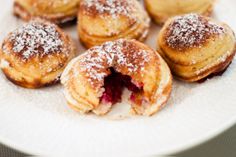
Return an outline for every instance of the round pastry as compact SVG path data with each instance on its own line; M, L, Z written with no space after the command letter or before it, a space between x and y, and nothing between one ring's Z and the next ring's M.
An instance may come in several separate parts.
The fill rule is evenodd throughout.
M98 115L103 115L107 113L115 103L120 102L123 88L127 87L131 92L130 100L131 104L131 111L136 114L143 115L151 115L157 112L165 104L169 97L171 91L172 79L169 68L165 62L157 53L147 46L135 40L121 39L115 41L107 42L100 46L95 46L80 56L72 60L66 68L61 77L61 81L65 88L65 96L68 102L68 104L81 113L86 113L91 111Z
M88 48L97 45L99 45L107 41L112 41L120 38L135 39L140 41L144 41L148 34L150 23L150 19L144 9L141 5L137 0L128 0L130 1L124 0L81 0L79 13L78 18L79 23L78 24L78 31L80 39L84 45Z
M169 65L173 73L179 78L186 81L192 82L202 80L210 75L214 75L219 73L225 70L231 62L235 54L235 38L234 33L229 26L223 23L217 22L207 17L195 14L186 15L175 17L167 21L163 28L160 32L158 40L159 47L161 56L164 58Z
M39 17L50 21L58 24L62 24L71 21L77 17L78 8L79 6L79 0L14 0L14 14L19 17L27 21L31 20L32 17Z
M30 88L36 88L52 84L58 82L60 76L65 67L70 60L74 57L76 50L74 45L72 41L59 27L54 24L45 21L39 20L35 20L21 27L10 33L5 39L2 45L0 52L0 66L7 78L14 83L23 87Z
M191 13L196 13L208 16L209 15L211 14L215 0L145 0L146 7L150 15L151 15L155 22L159 24L163 24L168 18L178 15L186 14Z

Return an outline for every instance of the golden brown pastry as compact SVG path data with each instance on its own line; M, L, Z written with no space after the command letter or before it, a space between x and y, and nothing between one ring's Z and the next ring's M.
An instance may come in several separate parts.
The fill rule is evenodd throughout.
M68 104L81 113L86 113L91 111L98 115L103 115L107 113L115 103L120 102L123 88L127 87L131 92L130 100L131 104L131 109L133 113L141 115L151 115L155 113L163 107L168 99L171 91L172 81L172 77L169 69L167 65L161 57L157 53L147 46L135 40L120 39L115 41L107 42L100 46L95 46L80 56L72 60L62 74L61 81L65 88L65 96L68 102Z
M128 0L130 1L124 0L81 0L79 13L78 18L78 31L80 39L84 45L88 48L93 46L102 44L104 42L108 41L112 41L120 38L135 39L142 41L147 37L148 32L150 23L150 19L145 11L141 5L137 0Z
M58 24L62 24L71 21L77 17L77 15L79 4L79 0L14 0L14 14L27 21L31 20L32 17L39 17L50 21Z
M168 18L178 15L186 14L191 13L196 13L204 15L210 15L213 9L214 4L215 0L145 0L145 4L148 11L150 15L151 15L155 22L159 24L163 24Z
M75 53L75 47L72 41L59 27L54 24L45 21L39 20L34 20L10 33L5 39L2 45L0 52L0 66L6 77L14 83L23 87L30 88L36 88L52 84L58 81L61 74L68 62L74 57Z
M175 17L167 21L163 28L160 32L158 40L159 47L161 56L164 58L169 65L173 73L179 78L186 81L192 82L201 80L212 74L216 74L221 72L225 70L231 62L235 54L235 37L233 32L231 28L226 24L214 21L212 19L196 14L189 14L181 16Z

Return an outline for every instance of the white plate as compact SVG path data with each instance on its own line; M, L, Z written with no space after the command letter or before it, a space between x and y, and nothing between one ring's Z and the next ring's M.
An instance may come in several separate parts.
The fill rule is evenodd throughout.
M70 109L66 104L60 85L36 90L23 89L14 85L10 82L6 80L4 76L0 73L0 141L14 148L28 153L44 155L76 155L90 156L95 155L112 156L125 156L123 155L138 156L156 154L168 154L181 151L203 142L215 136L229 127L236 123L236 62L234 61L222 77L216 77L201 84L191 84L175 81L172 94L167 106L159 113L152 117L134 117L128 116L125 112L129 109L125 100L123 104L116 105L114 110L107 116L102 118L91 115L84 116L77 113ZM226 22L236 31L235 11L236 2L233 0L219 0L216 7L214 17L222 21ZM1 40L9 31L21 24L21 21L12 16L11 9L12 1L1 1L1 15L0 36ZM159 26L153 25L147 44L154 48L156 47L156 38L159 30ZM75 27L65 28L72 36L77 43L79 44ZM84 51L83 46L78 45L80 53ZM123 114L123 118L118 117Z

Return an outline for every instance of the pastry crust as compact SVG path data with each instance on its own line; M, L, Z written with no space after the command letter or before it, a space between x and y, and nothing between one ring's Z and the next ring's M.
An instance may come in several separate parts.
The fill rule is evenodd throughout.
M197 13L203 15L208 16L212 13L215 1L216 0L145 0L145 5L150 15L157 24L163 24L169 18L174 16L186 14L191 13Z
M107 41L112 41L120 38L135 39L140 41L144 41L147 37L150 25L150 19L142 6L138 1L134 0L128 0L130 1L122 0L81 0L79 13L78 18L78 31L81 42L88 48L93 47L91 46L99 45Z
M61 78L61 82L64 86L65 90L65 96L69 105L81 113L93 112L98 115L103 115L110 111L113 104L109 102L104 102L102 98L107 91L105 80L114 73L109 69L113 68L118 73L126 77L130 77L133 84L140 89L133 91L130 98L132 113L140 115L152 115L161 109L166 103L170 95L172 84L172 77L169 68L165 62L160 56L160 55L147 46L135 40L120 39L112 42L107 42L100 46L93 47L81 55L70 62L63 73ZM112 84L115 86L117 80L112 80ZM113 93L118 91L112 90Z
M214 21L212 19L196 14L189 14L187 15L179 16L171 19L167 21L163 28L160 32L158 39L159 49L160 54L166 61L169 65L171 69L173 74L178 78L185 81L192 82L198 81L203 79L212 74L215 74L225 70L232 61L236 51L235 42L235 38L234 33L230 27L226 24Z
M14 83L20 86L28 88L37 88L50 85L56 83L59 79L62 72L69 61L74 57L76 50L73 42L59 27L52 23L37 19L30 22L10 33L5 39L1 47L0 54L0 66L2 70L8 79Z
M14 2L13 11L14 9L14 14L19 17L26 21L28 21L32 19L33 18L37 17L48 20L54 23L59 24L64 24L75 19L77 16L78 9L79 5L79 0L15 0Z

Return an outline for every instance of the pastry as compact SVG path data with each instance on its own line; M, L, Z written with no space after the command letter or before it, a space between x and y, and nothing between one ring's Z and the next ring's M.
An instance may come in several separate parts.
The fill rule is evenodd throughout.
M156 23L161 24L163 24L168 18L179 15L191 13L196 13L204 15L210 15L213 9L214 4L215 0L144 0L145 2L146 7L149 13Z
M159 51L161 55L166 61L169 65L174 75L178 78L189 82L193 82L201 80L209 76L210 75L219 73L225 70L231 62L235 54L235 38L234 33L231 28L227 25L223 23L215 21L207 17L202 16L197 14L186 14L188 15L179 16L172 18L166 22L158 37Z
M77 17L77 15L79 4L79 0L14 0L14 14L19 17L27 21L31 20L32 17L39 17L43 19L45 19L58 24L63 24L68 22L71 21Z
M147 37L150 23L150 19L141 4L136 0L128 0L130 1L124 0L81 0L78 18L78 31L81 42L88 48L93 46L103 44L101 43L108 41L112 41L121 38L134 39L142 41Z
M110 111L111 107L116 103L121 101L122 88L127 87L131 92L130 100L132 113L140 115L152 115L162 108L168 100L171 91L172 79L169 68L163 59L157 53L147 46L135 40L123 39L119 39L119 40L107 42L99 46L92 47L83 54L71 61L66 68L61 77L61 81L65 89L65 96L69 105L73 108L81 113L93 112L98 115L103 115Z
M0 66L2 70L8 79L14 83L20 86L28 88L36 88L52 84L58 81L61 74L67 64L74 56L76 51L74 45L72 41L59 27L52 23L41 20L35 20L30 22L10 33L5 39L1 47L0 54Z

